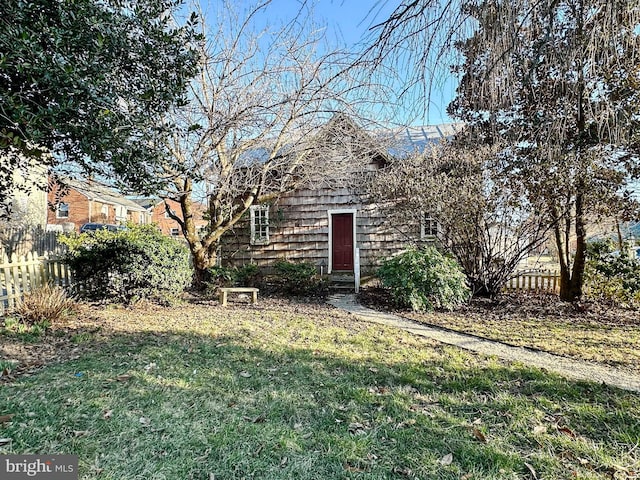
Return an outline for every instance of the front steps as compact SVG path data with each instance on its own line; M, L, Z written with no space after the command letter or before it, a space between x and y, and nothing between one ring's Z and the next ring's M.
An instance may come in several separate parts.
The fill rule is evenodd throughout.
M355 276L353 272L340 272L332 272L329 276L329 288L332 292L337 293L355 293Z

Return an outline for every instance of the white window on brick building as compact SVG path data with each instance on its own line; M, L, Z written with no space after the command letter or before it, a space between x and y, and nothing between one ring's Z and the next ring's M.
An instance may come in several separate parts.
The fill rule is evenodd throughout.
M69 204L65 203L59 203L57 204L56 213L56 218L69 218Z

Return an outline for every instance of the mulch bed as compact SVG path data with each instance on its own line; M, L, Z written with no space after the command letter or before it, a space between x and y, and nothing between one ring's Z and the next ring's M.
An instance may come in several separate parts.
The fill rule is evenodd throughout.
M548 294L503 294L493 299L485 298L473 298L466 304L456 309L454 313L462 315L496 315L502 317L533 317L545 319L572 318L612 325L640 325L640 311L621 308L614 305L590 301L570 302L561 301L556 295ZM413 314L410 310L399 308L394 302L388 290L382 287L368 287L361 290L358 296L359 302L371 308L398 314Z

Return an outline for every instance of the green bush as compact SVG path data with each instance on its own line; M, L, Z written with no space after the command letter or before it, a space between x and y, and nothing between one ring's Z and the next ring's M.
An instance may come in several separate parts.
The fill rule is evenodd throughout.
M455 260L442 254L434 246L423 249L411 249L401 254L384 261L382 266L377 273L384 286L390 289L393 299L398 306L411 308L416 311L430 311L436 309L452 309L468 300L470 296L470 291L466 283L466 277Z
M250 263L240 267L238 267L235 272L234 279L235 283L239 286L252 287L258 287L261 281L262 274L259 268L256 264Z
M326 282L324 282L318 273L315 265L309 262L301 262L279 261L274 265L276 281L278 288L282 293L294 295L306 295L315 294L324 295L327 289Z
M192 272L188 249L176 240L164 235L154 225L137 225L121 231L111 232L104 230L78 235L64 237L62 241L69 247L65 260L74 273L74 291L79 297L94 300L112 300L128 303L143 299L164 303L174 302L191 282Z
M640 307L640 261L629 257L624 250L617 255L613 255L614 245L609 241L589 243L587 251L587 262L585 268L585 296L590 299L611 302L622 306L633 307Z
M260 284L261 276L261 272L257 265L252 263L239 267L229 267L217 266L208 268L205 283L207 292L213 294L217 288L222 287L238 286L249 287L255 287Z
M232 267L215 266L213 267L209 267L206 272L206 277L204 282L208 290L213 291L219 287L228 287L233 285L235 280L235 269Z

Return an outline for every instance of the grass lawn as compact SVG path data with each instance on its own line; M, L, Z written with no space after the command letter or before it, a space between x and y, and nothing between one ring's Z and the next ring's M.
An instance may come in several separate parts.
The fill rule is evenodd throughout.
M224 309L214 304L186 304L174 308L84 309L72 325L56 328L38 341L5 335L0 338L5 363L39 355L40 349L57 360L0 385L0 453L62 453L79 455L81 479L402 479L637 479L640 473L640 396L595 384L573 382L539 370L471 354L380 326L364 323L330 307L265 300L255 306L233 304Z
M529 296L505 295L495 301L483 300L473 300L471 304L453 312L418 313L406 311L395 312L402 316L424 323L507 343L513 345L532 348L570 357L605 364L630 371L640 375L640 312L592 303L582 303L579 307L559 301L554 295ZM363 294L362 301L374 308L384 308L393 310L388 294L381 289L373 288Z

